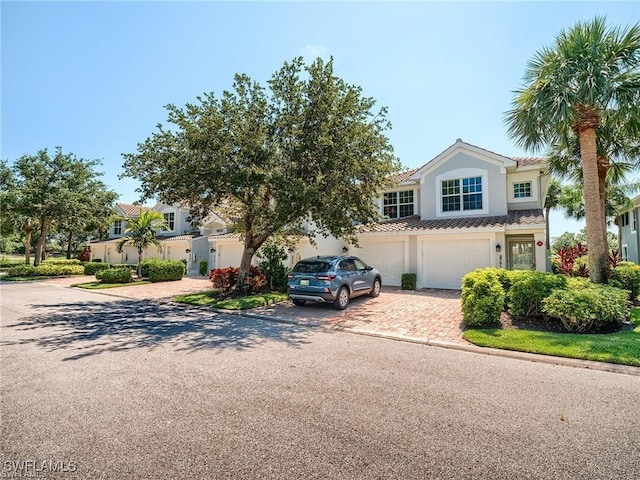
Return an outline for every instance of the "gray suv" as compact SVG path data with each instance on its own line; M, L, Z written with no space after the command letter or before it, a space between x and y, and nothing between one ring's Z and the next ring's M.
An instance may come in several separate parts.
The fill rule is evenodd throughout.
M342 310L346 308L351 298L367 294L376 298L380 293L382 283L379 271L353 256L318 256L299 261L288 276L288 289L289 297L295 305L302 306L307 302L324 303L332 303L336 309Z

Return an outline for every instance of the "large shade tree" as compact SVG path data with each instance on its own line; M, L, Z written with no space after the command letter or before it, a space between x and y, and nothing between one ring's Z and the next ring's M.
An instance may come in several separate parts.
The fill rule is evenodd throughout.
M53 225L67 223L74 218L91 215L93 221L104 215L108 216L117 195L97 178L102 174L95 170L101 161L80 158L71 153L64 153L59 146L52 155L45 149L39 151L34 155L23 155L10 166L5 162L0 169L0 179L6 186L0 193L0 209L3 233L11 229L21 231L25 237L25 262L29 263L30 239L34 232L38 232L38 240L34 257L34 265L38 264L44 256L45 240Z
M204 217L214 208L224 211L227 217L237 219L235 231L242 235L244 246L240 267L240 286L248 271L255 252L272 236L289 232L312 236L319 232L355 240L355 224L377 218L378 213L373 200L401 167L384 132L390 128L385 107L374 112L375 100L362 96L361 88L348 84L334 75L333 61L317 60L306 66L301 58L296 58L273 74L266 89L245 75L236 75L233 91L225 91L219 99L212 92L181 108L168 105L170 130L158 125L158 131L138 146L138 153L124 155L125 174L140 180L143 198L156 196L164 202L188 204L195 219ZM314 224L316 229L302 228Z
M168 225L161 213L151 210L140 208L138 218L124 218L126 225L126 229L123 235L116 243L116 251L121 254L126 245L130 245L134 247L138 253L137 270L138 277L141 277L141 269L143 253L146 249L152 246L156 246L160 251L162 243L155 237L158 229L168 230Z
M537 152L556 144L569 144L568 138L576 134L579 144L582 169L586 227L589 249L590 279L597 283L606 282L607 254L604 225L605 221L598 160L597 140L599 129L603 124L616 125L626 130L626 137L640 134L640 112L637 105L640 100L640 24L624 28L610 28L605 18L599 17L587 22L580 22L571 28L560 32L552 46L543 48L528 62L524 77L525 86L516 91L513 108L505 114L510 135L520 146Z

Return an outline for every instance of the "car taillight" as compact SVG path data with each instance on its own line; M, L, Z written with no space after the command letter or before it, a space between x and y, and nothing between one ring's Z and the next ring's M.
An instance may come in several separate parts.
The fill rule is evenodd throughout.
M335 275L316 275L316 279L319 280L332 280L337 276Z
M294 278L295 276L295 275L291 273L289 274L288 275L288 279L290 280Z

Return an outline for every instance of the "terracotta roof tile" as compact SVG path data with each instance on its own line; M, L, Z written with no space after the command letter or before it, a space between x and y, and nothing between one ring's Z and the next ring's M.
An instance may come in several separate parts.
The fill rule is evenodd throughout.
M518 166L526 166L531 165L542 164L546 163L547 159L542 157L509 157L513 160L517 162Z
M393 232L423 230L434 230L455 229L474 228L499 227L506 225L535 225L544 224L544 217L541 209L532 209L530 210L515 210L509 211L507 215L498 216L476 217L464 217L429 220L421 220L419 216L415 215L398 219L386 220L376 223L360 226L358 230L361 233L376 232Z
M171 236L169 235L158 235L156 238L161 241L167 242L168 241L173 241L188 240L197 238L201 236L200 232L193 232L193 233L178 235Z
M116 206L126 215L132 217L136 217L139 215L140 209L145 210L150 210L150 208L145 206L128 204L124 203L116 203Z
M409 180L412 175L419 170L419 168L415 168L400 173L395 176L395 179L398 183Z

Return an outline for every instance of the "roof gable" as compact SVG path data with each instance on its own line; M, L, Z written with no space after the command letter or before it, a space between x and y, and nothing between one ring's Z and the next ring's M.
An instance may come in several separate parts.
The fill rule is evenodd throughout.
M442 152L413 173L410 178L413 180L420 180L422 176L431 172L446 162L460 152L466 153L481 160L500 167L502 171L506 172L506 167L517 167L517 162L510 158L462 141L461 139L457 139L455 143Z

